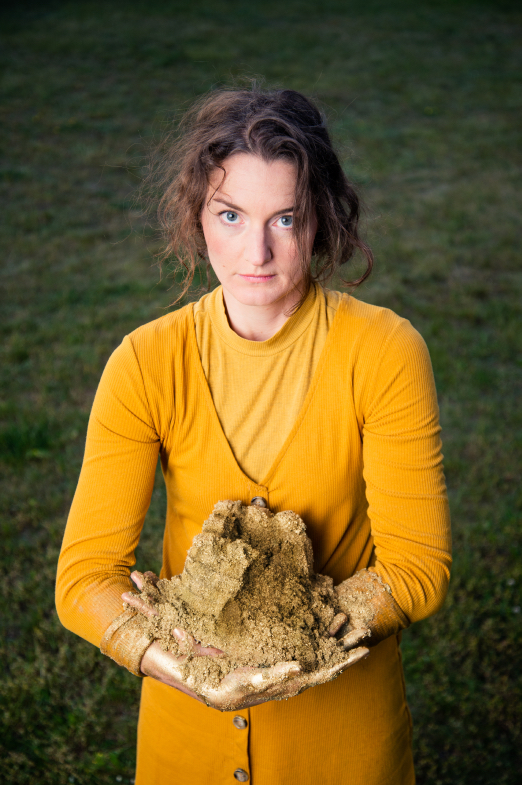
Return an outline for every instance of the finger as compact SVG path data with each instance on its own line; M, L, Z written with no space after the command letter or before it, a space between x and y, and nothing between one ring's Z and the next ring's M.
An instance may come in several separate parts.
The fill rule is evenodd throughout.
M200 656L216 656L224 654L223 650L210 646L205 646L198 642L194 642L194 652Z
M196 653L196 642L192 635L191 635L186 631L182 629L178 628L174 628L171 633L177 640L179 645L180 651L185 655Z
M351 649L358 645L362 640L366 638L371 637L371 630L363 628L359 629L353 630L343 637L340 641L341 645L346 649Z
M151 618L158 615L158 613L153 607L148 604L141 598L130 592L123 592L122 597L123 601L140 612L141 613L149 618Z
M343 662L319 672L319 676L322 680L317 683L323 683L323 681L327 681L333 678L355 663L367 657L370 651L365 647L359 647L349 651L347 658Z
M368 656L369 650L364 647L359 647L348 652L348 656L341 662L329 668L325 668L306 675L297 681L302 683L301 689L310 687L325 683L335 678L341 673L349 667Z
M238 669L233 672L238 687L243 687L256 694L263 693L267 690L277 685L280 685L298 676L301 672L301 668L297 662L283 662L269 668L247 669Z
M172 631L172 635L180 642L190 642L193 644L195 643L195 639L186 631L182 629L178 628L174 628Z
M341 628L348 620L348 616L344 613L340 612L334 618L331 623L328 631L331 636L335 636Z
M369 648L362 646L352 649L348 652L348 656L338 671L339 672L345 668L350 666L361 660L366 658L370 654Z
M369 654L369 650L363 646L348 652L346 657L342 662L328 668L324 668L318 671L303 674L288 683L281 691L282 697L292 697L310 687L319 685L327 682L335 678L346 669L360 660L364 659Z
M245 697L243 702L245 707L256 705L260 703L275 700L285 700L299 694L313 684L309 683L308 674L304 674L301 670L294 669L282 679L278 679L262 689L257 688L255 692L253 691Z
M136 570L131 573L130 577L140 591L142 590L143 586L143 574Z
M145 571L147 572L143 573L143 577L145 578L156 587L158 582L160 579L159 578L154 572L150 571Z
M205 689L205 699L210 701L210 705L223 711L234 710L251 706L267 701L281 694L281 687L287 680L291 681L299 675L301 671L298 663L291 662L287 663L280 663L270 668L258 668L244 667L238 668L227 675L221 682L217 689Z
M199 656L216 656L224 654L223 650L210 646L206 646L197 641L186 631L179 628L174 628L171 633L183 647L186 652L192 651L194 653Z
M292 662L282 662L275 665L268 669L268 672L271 678L278 679L285 679L292 678L301 673L301 668L298 662Z

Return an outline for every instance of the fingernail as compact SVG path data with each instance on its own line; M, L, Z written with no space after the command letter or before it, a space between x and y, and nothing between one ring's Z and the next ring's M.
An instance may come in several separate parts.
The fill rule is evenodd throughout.
M336 614L329 628L329 635L334 636L348 620L348 616L344 613L340 612L340 613Z

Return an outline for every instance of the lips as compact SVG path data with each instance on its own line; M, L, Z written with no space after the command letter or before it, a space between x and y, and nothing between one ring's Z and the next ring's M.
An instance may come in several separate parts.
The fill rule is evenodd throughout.
M252 275L240 274L241 278L250 282L260 283L269 281L275 278L275 274L270 275L258 276Z

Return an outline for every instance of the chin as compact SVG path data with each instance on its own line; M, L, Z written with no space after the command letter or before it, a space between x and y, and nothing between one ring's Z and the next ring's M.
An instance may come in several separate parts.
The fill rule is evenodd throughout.
M237 290L231 292L237 301L244 305L263 306L270 305L284 298L289 292L277 290L275 289L257 285L253 285L250 287L242 287Z
M281 280L277 280L269 283L250 283L242 282L240 285L225 287L232 296L239 302L244 305L265 306L273 304L295 294L295 285L285 281L283 286Z

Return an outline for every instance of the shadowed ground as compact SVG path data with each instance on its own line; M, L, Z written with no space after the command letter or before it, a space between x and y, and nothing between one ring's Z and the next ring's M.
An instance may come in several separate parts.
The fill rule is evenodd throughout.
M316 97L326 111L350 175L365 189L367 234L376 251L376 274L357 296L390 307L413 322L429 344L439 390L448 482L455 531L455 565L449 597L443 612L405 632L403 650L409 699L415 724L415 751L419 785L515 785L520 775L522 683L520 677L522 550L520 465L522 422L520 211L520 38L522 15L511 2L439 2L312 0L148 3L17 3L1 12L0 186L2 197L0 464L2 607L0 626L0 777L3 783L54 785L72 782L89 785L132 781L139 681L61 627L54 612L53 582L60 543L80 467L88 413L104 362L125 333L162 314L175 294L152 266L159 245L132 202L147 145L195 96L242 73L264 75L270 83L300 89ZM165 497L158 479L138 556L137 568L159 570Z

